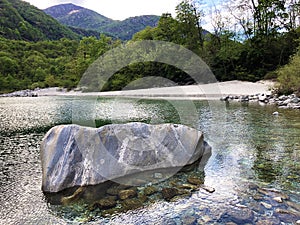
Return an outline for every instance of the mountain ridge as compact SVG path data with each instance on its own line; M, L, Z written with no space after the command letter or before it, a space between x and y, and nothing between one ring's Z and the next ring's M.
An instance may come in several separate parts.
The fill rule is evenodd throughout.
M95 30L102 33L106 33L123 40L128 40L132 38L133 34L147 27L147 26L154 27L156 26L160 17L155 15L147 15L130 17L126 19L121 21L108 18L94 11L71 3L61 4L50 7L43 11L57 20L61 23L65 25L79 28L91 30Z
M108 24L114 22L114 20L108 18L94 11L71 3L66 3L68 4L61 4L44 9L44 12L57 20L61 23L68 26L77 27L90 30L91 29L96 30L101 26L107 25Z

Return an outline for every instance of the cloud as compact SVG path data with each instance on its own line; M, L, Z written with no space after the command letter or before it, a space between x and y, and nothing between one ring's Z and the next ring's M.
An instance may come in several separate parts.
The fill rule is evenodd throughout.
M40 1L42 0L25 0L40 9L44 9L55 5L67 3L72 3L95 11L107 17L114 19L122 20L132 16L145 15L160 15L167 12L174 14L176 5L181 1L179 0L127 0L101 0L97 1L91 0L46 0Z

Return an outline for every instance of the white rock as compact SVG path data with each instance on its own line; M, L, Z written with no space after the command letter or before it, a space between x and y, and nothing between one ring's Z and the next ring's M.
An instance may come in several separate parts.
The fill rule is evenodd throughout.
M262 205L267 209L271 209L272 207L272 205L264 202L261 202Z
M272 199L279 203L282 203L283 201L281 197L275 197Z
M45 136L41 144L41 154L43 178L42 183L42 190L45 192L57 192L75 186L82 186L99 184L109 180L120 178L129 175L147 171L169 169L175 167L174 173L178 171L183 166L191 164L199 160L202 156L211 151L210 147L203 139L202 132L183 125L168 124L154 125L150 125L142 123L130 123L126 124L118 124L108 125L98 128L81 127L77 125L63 125L52 128Z
M265 94L262 94L258 96L259 101L264 102L267 98Z

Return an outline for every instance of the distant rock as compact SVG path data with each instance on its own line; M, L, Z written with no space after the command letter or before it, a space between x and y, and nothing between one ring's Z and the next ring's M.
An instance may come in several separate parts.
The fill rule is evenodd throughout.
M38 97L38 93L37 91L29 90L20 90L22 91L11 92L13 93L4 94L0 95L0 97Z
M278 97L277 96L276 94L272 95L271 91L266 93L259 94L248 96L242 96L244 95L238 96L227 96L220 98L221 101L225 101L228 102L233 100L237 100L241 102L245 102L252 101L257 102L261 105L267 105L265 104L272 105L276 105L281 109L300 109L300 98L293 94L287 96L283 95ZM273 115L278 115L278 112L274 112Z
M99 128L93 128L83 127L76 125L63 125L52 128L45 136L41 144L41 155L43 176L42 185L43 192L58 192L65 189L76 186L82 186L99 184L104 182L140 172L152 171L164 173L165 169L173 168L175 173L182 167L193 163L201 159L202 156L211 150L210 146L204 141L202 132L186 126L173 124L150 125L142 123L135 123L107 125Z
M267 98L268 97L264 94L262 94L258 96L259 101L264 102Z

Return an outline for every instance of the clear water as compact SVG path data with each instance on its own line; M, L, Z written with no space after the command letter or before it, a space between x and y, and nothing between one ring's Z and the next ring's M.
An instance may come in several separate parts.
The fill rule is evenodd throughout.
M291 224L300 219L300 145L300 111L294 110L280 110L270 106L260 106L256 104L243 105L239 103L226 104L218 101L193 101L196 108L196 121L195 114L188 106L191 102L183 101L146 100L136 99L114 99L110 98L98 99L88 97L82 98L60 97L40 97L38 98L0 98L0 224L76 224L83 221L90 224L224 224L232 220L230 212L237 210L250 209L254 216L250 224L267 220L275 224ZM81 209L73 205L73 208L59 209L47 202L41 190L41 169L39 155L39 144L48 129L57 124L65 124L76 122L84 125L97 126L114 122L124 123L129 121L141 121L149 123L180 122L203 131L207 142L213 147L213 153L205 168L205 184L216 189L215 193L209 193L201 189L188 198L179 199L175 202L157 201L141 209L129 211L106 218L96 217L87 221ZM277 204L272 198L281 195L288 195L289 199ZM277 208L286 209L290 213L278 213ZM275 111L280 111L278 116L271 115ZM264 203L270 204L272 208L264 207Z

